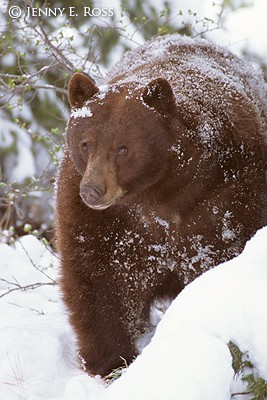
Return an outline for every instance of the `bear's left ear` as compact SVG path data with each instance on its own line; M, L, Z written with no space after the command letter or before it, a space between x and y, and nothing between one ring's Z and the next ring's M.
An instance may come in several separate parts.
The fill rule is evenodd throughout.
M142 97L143 101L150 107L152 107L162 114L164 116L166 116L176 109L176 103L174 94L172 89L169 83L166 79L162 78L156 78L149 83L145 88Z
M72 77L69 83L68 94L68 99L71 106L72 107L74 107L79 108L83 106L85 102L89 99L95 94L99 92L99 89L89 77L81 73L75 73Z

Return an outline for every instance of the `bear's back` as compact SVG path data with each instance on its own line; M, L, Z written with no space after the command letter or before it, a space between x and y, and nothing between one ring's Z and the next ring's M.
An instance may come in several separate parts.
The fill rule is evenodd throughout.
M267 114L267 87L263 80L262 75L248 62L225 49L202 39L194 39L177 35L167 35L162 37L158 37L133 50L126 53L120 62L109 71L106 78L106 83L117 86L128 86L131 92L133 88L143 87L156 77L163 77L169 81L175 94L177 105L181 107L184 113L198 117L198 125L203 115L206 123L210 121L214 126L216 116L226 119L232 124L235 119L236 108L245 108L247 112L254 112L258 123L258 132L266 136ZM242 107L237 104L242 102Z

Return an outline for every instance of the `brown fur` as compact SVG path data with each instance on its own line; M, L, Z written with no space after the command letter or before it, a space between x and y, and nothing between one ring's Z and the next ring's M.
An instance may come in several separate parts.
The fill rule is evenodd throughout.
M107 74L108 92L104 93L84 75L75 74L70 82L69 101L74 110L70 119L67 132L67 147L58 178L56 215L57 219L57 243L61 258L62 273L61 284L64 299L70 314L70 320L77 334L79 348L88 373L104 375L124 363L124 359L129 363L137 353L136 340L149 330L149 310L154 299L160 297L174 298L186 284L210 268L239 254L254 232L267 223L266 159L267 106L264 97L266 93L262 79L251 67L231 54L204 41L183 39L176 35L157 39L127 54L121 63ZM153 60L153 51L164 46L163 55ZM81 106L90 107L91 116L81 116Z

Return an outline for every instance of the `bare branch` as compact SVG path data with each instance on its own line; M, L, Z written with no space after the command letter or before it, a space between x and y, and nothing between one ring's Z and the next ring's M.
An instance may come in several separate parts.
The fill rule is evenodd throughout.
M41 37L46 45L47 46L51 49L52 53L56 60L71 72L73 72L75 68L73 64L65 56L62 51L59 50L59 48L54 46L43 28L39 17L37 17L38 25L39 30L40 28L41 34L36 27L33 27L34 31Z
M22 286L20 284L12 282L10 282L2 278L0 278L0 281L4 282L10 285L13 285L14 287L6 292L0 295L0 298L2 298L7 295L15 291L22 291L33 290L39 287L46 286L55 286L57 283L55 281L51 282L39 282Z
M34 89L34 90L41 89L52 90L58 93L61 93L65 95L67 94L67 90L65 89L59 88L55 86L51 85L46 85L30 84L24 85L26 84L19 84L21 85L17 85L13 88L7 90L0 98L0 100L9 95L11 96L18 93L22 93L26 91Z
M56 281L47 274L40 268L35 264L27 251L23 245L21 241L20 242L20 243L22 247L30 262L35 269L42 274L47 278L52 281L53 284L56 284Z

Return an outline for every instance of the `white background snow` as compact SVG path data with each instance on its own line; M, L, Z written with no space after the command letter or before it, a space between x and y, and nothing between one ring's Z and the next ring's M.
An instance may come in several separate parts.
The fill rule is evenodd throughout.
M229 400L232 393L244 390L240 381L234 375L231 364L232 360L227 344L231 340L251 359L258 375L267 380L267 227L256 234L239 257L208 272L187 287L173 303L160 323L152 341L137 359L119 379L107 387L98 379L90 378L76 366L75 340L69 326L64 308L60 301L60 294L56 282L58 278L58 258L33 236L29 235L22 238L12 246L0 243L0 400L123 400L127 399L150 400L180 400ZM227 32L215 31L209 34L211 39L227 46L237 53L246 48L258 55L267 63L266 19L267 13L267 0L255 0L254 7L242 9L228 16L225 26ZM215 10L210 0L192 1L176 1L177 12L182 8L186 14L188 7L204 16L212 17ZM26 153L24 162L28 169L28 159Z

